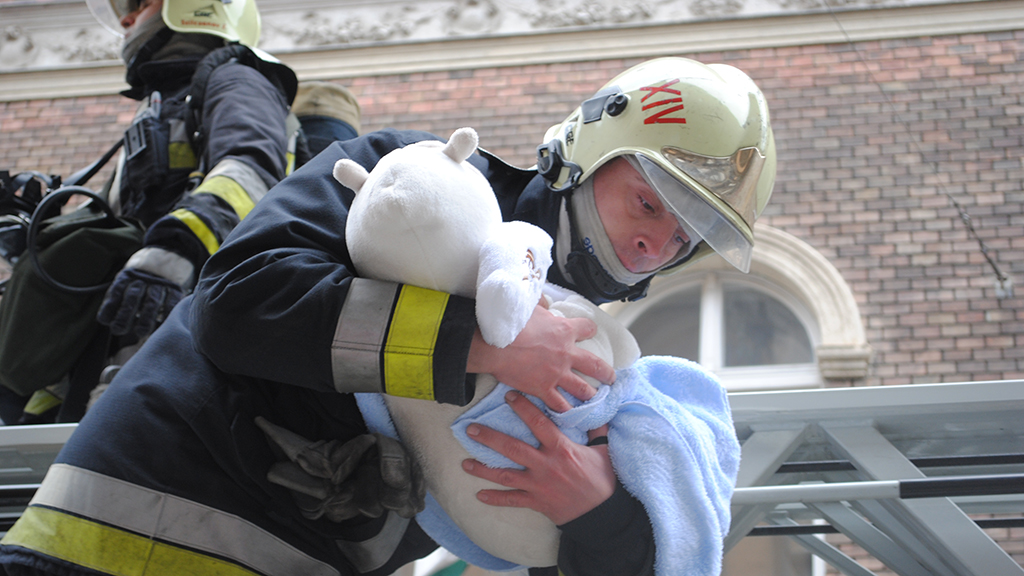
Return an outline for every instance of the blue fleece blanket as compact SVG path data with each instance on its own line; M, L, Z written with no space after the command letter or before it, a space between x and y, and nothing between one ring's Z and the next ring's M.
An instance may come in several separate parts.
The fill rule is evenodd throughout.
M639 359L632 367L618 372L615 385L601 387L595 397L562 414L550 412L536 399L532 398L572 440L586 444L587 431L609 423L609 449L612 463L623 486L644 505L654 530L656 549L655 572L659 575L715 576L721 572L722 542L730 523L730 501L739 465L740 449L736 438L726 393L716 378L697 364L680 358L652 356ZM470 439L464 431L471 422L485 425L538 446L538 442L503 399L509 388L501 383L491 393L454 422L451 429L469 453L483 463L497 467L519 467L505 457ZM468 562L490 570L513 570L521 567L492 556L473 544L428 494L427 508L416 518L422 528L442 546ZM378 394L357 394L357 401L371 431L398 437L382 399Z

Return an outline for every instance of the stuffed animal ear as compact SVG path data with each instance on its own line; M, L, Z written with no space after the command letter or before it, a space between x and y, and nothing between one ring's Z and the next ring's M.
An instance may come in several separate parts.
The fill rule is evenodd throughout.
M476 150L479 141L478 136L474 129L470 127L466 127L458 129L454 132L443 149L444 153L455 161L460 163L464 161Z
M358 193L367 179L368 173L361 165L349 159L341 159L336 162L333 171L333 175L338 182Z

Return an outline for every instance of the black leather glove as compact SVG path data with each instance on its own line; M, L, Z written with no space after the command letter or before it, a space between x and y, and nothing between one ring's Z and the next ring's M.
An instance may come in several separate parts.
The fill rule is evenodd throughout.
M120 271L108 289L97 315L97 319L101 324L109 326L112 335L123 336L130 333L140 339L152 333L184 295L184 289L176 283L159 276L131 268L127 268Z
M267 475L269 481L289 489L303 516L314 520L324 517L337 523L360 515L376 518L390 510L405 518L410 518L425 508L426 485L420 467L397 440L378 434L364 434L344 442L337 440L310 441L297 434L273 424L261 417L256 417L256 423L266 435L270 443L283 451L288 460L274 463Z

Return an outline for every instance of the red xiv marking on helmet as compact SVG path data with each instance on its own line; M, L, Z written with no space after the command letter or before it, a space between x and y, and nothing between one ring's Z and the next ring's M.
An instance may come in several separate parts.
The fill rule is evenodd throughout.
M642 102L646 102L650 97L658 93L664 93L670 95L667 98L649 103L645 103L642 109L645 111L656 108L673 104L678 104L678 105L660 110L646 117L644 121L645 124L664 123L678 123L685 124L687 119L680 117L665 117L668 115L684 108L680 97L681 91L669 87L679 82L679 79L673 79L659 86L653 86L643 87L639 90L649 92L642 98ZM677 96L674 99L670 96Z

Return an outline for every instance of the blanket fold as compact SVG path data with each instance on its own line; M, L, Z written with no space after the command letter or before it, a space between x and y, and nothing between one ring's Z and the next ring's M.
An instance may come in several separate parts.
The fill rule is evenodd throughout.
M616 384L601 387L595 397L562 414L548 411L538 399L531 398L572 440L585 445L587 431L609 423L609 450L613 465L622 485L643 504L654 529L656 549L655 572L659 575L715 576L721 572L723 541L730 524L730 502L739 464L740 450L733 426L726 392L715 376L694 362L674 357L644 356L629 368L618 371ZM470 439L464 431L471 422L485 425L537 446L538 442L503 399L508 386L500 384L481 401L455 419L451 429L465 449L476 459L492 467L519 467L505 457ZM455 525L433 499L428 497L427 509L416 517L425 531L441 545L470 563L492 570L510 570L519 568L476 547ZM397 437L380 394L357 394L358 403L371 430Z

